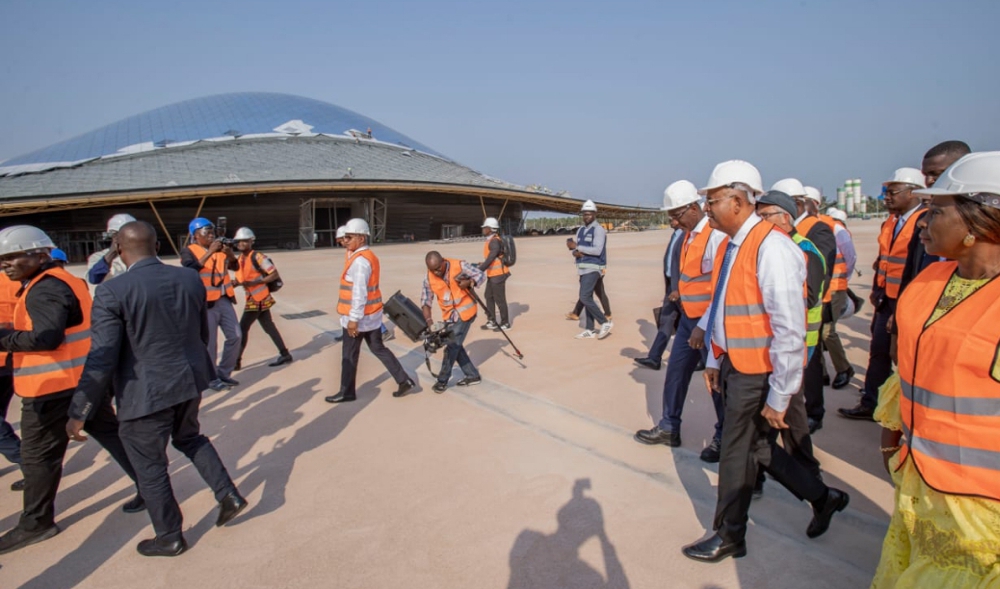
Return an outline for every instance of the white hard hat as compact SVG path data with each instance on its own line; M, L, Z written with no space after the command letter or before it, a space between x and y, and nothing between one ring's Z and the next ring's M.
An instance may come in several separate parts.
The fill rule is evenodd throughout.
M976 152L965 155L950 166L938 179L933 187L914 191L913 193L932 196L937 195L961 195L987 206L1000 208L1000 150L991 152Z
M586 200L582 206L581 212L597 212L597 208L595 204L592 200Z
M116 214L109 219L107 225L107 232L118 232L124 224L137 221L132 215L126 214Z
M358 218L352 218L344 225L345 235L350 234L370 235L370 229L368 224L365 220Z
M798 179L792 178L786 178L775 182L770 189L782 192L792 197L801 196L806 196L806 190L802 183Z
M661 210L668 211L678 209L699 201L701 198L696 187L690 181L684 180L678 180L669 185L664 191L663 206Z
M756 194L749 195L752 203L756 201L755 196L763 193L761 174L751 163L740 160L729 160L716 165L709 178L707 185L698 190L700 194L705 194L710 190L737 183L741 183L750 187Z
M46 233L36 227L25 225L15 225L0 230L0 255L27 252L40 249L54 249L55 245Z
M828 216L832 218L846 223L848 217L845 211L838 209L834 208L827 211Z
M484 228L488 227L495 230L499 230L499 224L497 219L492 217L487 217L481 227Z
M336 239L340 239L344 237L345 237L346 233L345 226L339 226L336 232Z
M914 185L922 188L926 188L925 178L921 170L914 168L905 167L897 169L894 173L892 178L884 182L883 186L893 183L900 183Z
M810 186L804 186L805 196L818 204L822 204L823 198L820 190L814 187Z
M255 240L255 236L254 232L250 229L246 227L240 227L236 232L233 239L237 241L246 240Z

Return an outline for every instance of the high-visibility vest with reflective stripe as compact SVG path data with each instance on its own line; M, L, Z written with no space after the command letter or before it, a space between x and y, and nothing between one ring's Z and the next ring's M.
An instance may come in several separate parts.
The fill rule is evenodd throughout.
M836 277L838 263L844 263L844 271L846 275L846 263L841 252L839 247L837 247L835 257L834 266L830 282L827 286L824 295L823 302L828 303L832 302L832 296L835 291L833 282ZM827 215L819 214L818 218L830 228L835 238L838 230L839 224L835 219ZM847 287L845 282L842 290L846 290ZM827 261L824 256L824 263Z
M501 256L497 256L486 270L487 277L502 276L500 275L509 274L509 269L502 263ZM488 238L484 244L484 259L488 258L490 251L490 242L495 239L502 244L500 236L494 233Z
M221 251L213 254L206 260L199 273L207 294L206 301L213 302L218 300L224 296L234 298L235 294L228 270L228 256ZM207 249L197 244L191 244L187 246L198 260L207 253Z
M0 278L0 327L11 328L13 324L14 310L19 300L17 294L22 287L22 283L8 279L5 273Z
M1000 405L1000 375L995 368L1000 348L1000 279L993 279L930 325L924 327L957 267L956 262L941 262L932 264L920 273L900 297L895 315L898 328L898 355L902 392L900 403L905 438L901 458L911 457L924 482L942 493L979 496L1000 501Z
M693 240L689 241L685 238L680 257L680 275L678 289L683 310L687 317L698 319L708 312L713 290L712 272L702 273L702 262L713 230L706 226L704 230L694 236Z
M877 267L876 285L885 290L886 296L893 299L898 299L904 270L906 263L909 245L918 221L926 211L922 209L914 212L907 220L893 241L893 232L899 216L891 215L883 224L878 240L879 246L879 255Z
M833 274L830 286L831 293L844 292L848 289L848 285L850 277L848 274L848 268L845 257L838 247L837 254L833 270ZM838 230L847 232L849 236L853 239L852 235L848 229L838 223L834 230L835 237Z
M357 257L363 257L370 263L372 270L367 283L367 297L363 315L371 315L381 310L383 306L379 283L380 279L380 264L376 255L368 248L349 255L341 276L337 311L339 315L346 316L350 314L352 303L353 283L347 280L347 274L352 264Z
M822 216L806 216L800 223L795 226L796 231L805 237L807 237L809 232L817 223L822 223L826 225L830 224L824 220ZM828 282L824 279L824 284L825 290L822 302L827 303L831 302L832 298L832 293L830 288L826 288ZM826 259L824 255L824 267L826 267ZM834 222L832 218L827 217L832 222ZM835 231L831 225L831 231Z
M812 307L806 307L806 333L807 363L819 342L820 331L822 324L822 316L824 300L823 283L821 282L816 304ZM808 252L812 251L823 263L825 276L826 262L825 258L812 241L797 232L791 237L807 257L806 266L808 270ZM808 297L808 285L806 287L804 296Z
M765 237L777 229L772 223L760 222L751 229L731 262L731 268L723 304L725 309L724 324L728 356L734 367L740 372L747 375L773 372L769 351L773 338L770 321L763 304L763 298L757 279L757 272L759 249ZM716 284L719 279L722 264L729 239L720 244L715 260L712 277L712 285Z
M462 321L469 321L476 316L477 310L475 301L467 292L458 285L457 278L462 272L461 261L454 259L444 259L449 266L447 283L432 272L428 271L428 278L429 284L438 301L445 320L449 319L453 311L457 311Z
M61 268L54 267L40 273L29 282L15 307L13 321L14 329L20 331L32 331L34 322L28 312L26 302L31 290L42 278L49 276L62 281L71 288L81 307L84 322L65 331L65 340L53 351L13 352L13 374L15 391L20 397L33 398L75 388L79 382L91 343L90 328L92 300L86 283Z
M264 256L254 251L252 251L246 254L241 255L238 261L238 268L235 273L237 281L243 285L246 292L247 298L258 302L262 302L267 298L269 291L267 284L261 283L249 287L247 283L265 277L262 273L258 272L252 260L252 256L258 256L257 264L263 267L263 260Z

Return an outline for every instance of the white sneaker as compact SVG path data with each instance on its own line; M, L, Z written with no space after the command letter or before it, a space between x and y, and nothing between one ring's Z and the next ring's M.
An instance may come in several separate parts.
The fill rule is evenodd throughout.
M590 330L585 330L579 334L574 337L577 339L593 339L599 336Z
M608 321L602 325L600 330L596 337L599 339L603 339L610 335L611 331L613 327L613 323L610 321Z
M505 331L509 331L513 328L509 322L501 325L499 327Z

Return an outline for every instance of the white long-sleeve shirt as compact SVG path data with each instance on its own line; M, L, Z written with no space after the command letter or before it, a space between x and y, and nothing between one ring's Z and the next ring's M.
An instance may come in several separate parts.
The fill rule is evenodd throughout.
M341 316L340 321L342 327L346 329L350 321L356 321L359 333L381 329L383 314L382 309L368 315L363 314L368 298L367 285L373 270L370 262L362 256L356 254L346 273L346 281L352 284L351 310L348 316ZM369 249L368 246L362 246L354 253Z
M704 216L689 234L687 242L689 247L697 235L707 230L712 232L709 238L701 263L701 273L711 273L714 265L714 260L720 245L726 236L723 232L708 227L709 221L708 216Z
M857 255L850 232L838 223L836 222L834 232L838 251L843 257L847 267L847 274L848 280L853 275L857 259Z
M773 369L769 377L770 389L766 403L777 412L786 410L792 395L798 393L802 382L806 329L803 289L807 274L803 251L785 234L777 230L769 233L759 247L757 277L765 310L769 317L773 334L769 355ZM753 213L730 241L736 246L727 274L719 277L722 289L716 291L721 296L710 340L723 350L727 349L725 326L725 300L730 274L740 247L752 228L763 220ZM709 348L707 367L718 368L720 361ZM709 312L698 322L701 328L707 331Z

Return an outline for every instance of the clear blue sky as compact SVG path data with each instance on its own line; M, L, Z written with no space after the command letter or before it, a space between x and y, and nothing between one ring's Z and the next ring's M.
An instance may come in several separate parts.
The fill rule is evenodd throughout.
M570 190L574 196L632 204L658 205L665 185L683 177L702 185L716 162L739 157L759 166L766 184L793 175L830 193L848 177L861 177L869 194L898 166L919 166L923 152L942 139L963 139L976 150L1000 150L1000 45L996 38L1000 1L772 1L598 2L549 0L489 2L440 0L323 2L283 1L5 1L0 6L0 54L3 58L0 100L0 160L30 151L139 112L189 98L231 91L280 91L328 101L370 116L481 172L516 182Z

